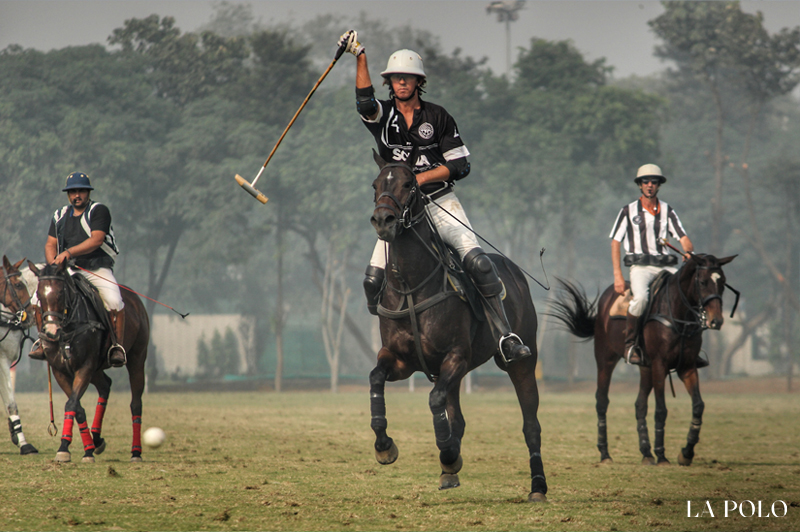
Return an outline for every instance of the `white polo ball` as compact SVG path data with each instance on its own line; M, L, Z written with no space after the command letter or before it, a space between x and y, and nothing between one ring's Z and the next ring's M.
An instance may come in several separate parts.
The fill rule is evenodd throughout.
M160 447L166 440L166 435L164 431L160 428L156 427L151 427L146 430L142 435L142 440L145 445L150 448L154 449Z

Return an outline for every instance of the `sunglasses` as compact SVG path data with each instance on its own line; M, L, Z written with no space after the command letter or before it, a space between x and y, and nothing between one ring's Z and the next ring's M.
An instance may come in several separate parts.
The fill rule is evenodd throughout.
M391 80L396 82L403 81L409 81L416 78L416 76L411 74L392 74L390 77Z
M660 179L656 178L642 178L640 181L641 184L660 184Z

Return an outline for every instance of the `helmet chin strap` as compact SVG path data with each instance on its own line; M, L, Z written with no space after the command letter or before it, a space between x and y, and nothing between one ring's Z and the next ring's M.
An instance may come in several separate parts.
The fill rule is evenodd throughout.
M406 98L401 98L393 91L394 98L402 102L405 102L411 100L416 95L419 88L415 87L414 91L411 94L411 95Z

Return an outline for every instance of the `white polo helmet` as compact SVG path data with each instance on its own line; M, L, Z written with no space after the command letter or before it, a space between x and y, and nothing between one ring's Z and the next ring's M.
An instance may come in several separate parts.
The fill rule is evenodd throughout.
M386 78L392 74L411 74L426 78L426 75L423 68L423 60L419 54L409 49L402 49L393 53L388 60L386 69L380 75Z
M647 177L658 177L661 185L667 181L663 175L662 171L658 165L652 164L645 164L638 169L636 178L634 180L635 184L640 184L641 179Z

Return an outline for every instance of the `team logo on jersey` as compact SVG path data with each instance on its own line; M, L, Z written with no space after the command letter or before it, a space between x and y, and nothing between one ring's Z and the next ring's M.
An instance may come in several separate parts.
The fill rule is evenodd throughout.
M633 223L639 225L640 225L644 222L643 218L639 215L636 215L632 220Z
M431 139L434 133L434 129L432 125L426 122L419 126L418 130L419 134L423 139L427 140Z

